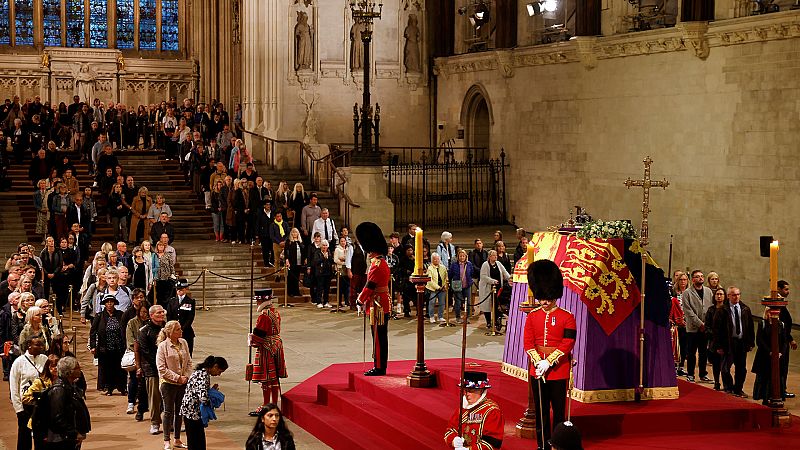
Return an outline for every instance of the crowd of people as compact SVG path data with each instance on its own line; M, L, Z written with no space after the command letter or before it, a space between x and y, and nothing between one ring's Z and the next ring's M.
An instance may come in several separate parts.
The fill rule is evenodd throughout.
M687 381L713 383L713 388L744 398L749 397L743 390L747 374L747 354L755 349L755 357L750 371L755 374L753 398L767 405L770 399L771 361L771 323L767 318L767 310L756 328L750 307L741 301L741 290L735 286L723 287L719 274L709 271L707 280L702 270L694 270L690 273L675 270L672 281L672 304L670 318L673 334L673 353L675 357L677 376L685 376ZM790 350L797 350L797 345L791 334L792 318L786 307L781 307L778 333L779 337L781 398L794 398L796 394L787 391L786 382L788 371ZM786 299L790 294L789 283L784 280L778 280L778 294ZM711 363L713 380L708 375L707 363Z
M126 254L125 242L119 242L115 251L106 243L85 271L86 283L80 310L81 322L91 324L87 346L97 365L97 390L111 397L116 391L127 398L127 413L134 415L135 421L143 421L149 411L150 434L163 433L165 449L182 448L204 449L206 420L200 409L213 407L218 396L217 385L211 385L209 377L221 375L229 366L224 357L209 356L193 367L195 301L190 297L188 281L179 278L164 301L154 304L153 287L149 296L146 288L135 287L123 260L144 264L141 252L135 250L134 255ZM43 273L28 244L21 244L18 252L9 260L0 289L0 336L3 340L3 358L4 380L10 383L11 401L18 418L17 449L76 449L91 429L90 414L85 402L87 386L79 365L70 349L78 346L64 330L67 318L57 310L52 310L36 273ZM293 448L291 436L275 404L268 402L254 414L258 419L246 448L260 448L261 442L282 442L283 448ZM265 373L261 380L272 390L277 377L286 377L284 366L283 373ZM185 422L186 444L181 440L182 422ZM51 414L54 420L41 420L44 414ZM280 387L271 399L277 402Z

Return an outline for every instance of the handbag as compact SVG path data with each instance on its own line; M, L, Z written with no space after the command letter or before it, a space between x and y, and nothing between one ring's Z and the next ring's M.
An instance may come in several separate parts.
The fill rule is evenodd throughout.
M129 349L126 349L122 357L121 362L121 368L128 372L132 372L132 371L136 370L136 366L135 355L133 351Z
M303 286L307 288L311 288L313 285L313 277L312 275L308 273L304 273L303 276Z
M460 279L456 279L451 281L451 287L452 291L456 292L460 292L463 290L462 283Z

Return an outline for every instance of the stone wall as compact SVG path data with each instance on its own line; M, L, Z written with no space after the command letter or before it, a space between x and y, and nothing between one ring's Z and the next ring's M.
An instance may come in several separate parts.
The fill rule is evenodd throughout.
M758 255L758 236L771 234L781 241L780 276L800 285L800 234L795 223L800 207L797 192L800 163L796 155L800 129L800 10L703 24L686 23L670 29L598 38L581 38L565 43L438 59L438 121L449 124L445 133L456 134L466 93L476 84L486 93L492 116L491 147L494 154L504 147L510 164L509 215L528 230L541 230L564 221L574 205L583 205L597 219L629 218L639 226L642 190L627 190L622 183L627 177L642 178L642 160L649 154L654 160L653 179L669 178L670 188L651 192L650 238L653 254L666 270L670 235L674 235L674 268L696 268L719 271L723 284L741 286L744 301L753 307L768 290L768 261ZM800 317L800 303L793 303L791 310Z
M23 102L37 95L41 96L42 102L50 102L55 110L60 102L71 103L73 95L80 95L82 101L86 101L86 90L82 90L76 80L83 77L90 86L90 104L95 97L106 103L112 101L133 105L157 103L172 96L178 98L193 97L197 80L193 63L187 60L170 60L135 58L124 59L122 51L111 49L66 48L48 47L40 54L0 54L0 100L18 95ZM81 75L81 70L86 70L85 74Z
M348 0L295 0L286 2L255 0L243 0L243 66L247 68L243 73L243 110L247 128L274 139L290 139L328 143L349 143L353 141L353 104L362 104L363 84L362 69L353 69L350 58L352 17ZM425 54L424 2L417 0L389 0L384 2L381 19L375 21L371 60L371 104L379 103L381 107L381 145L428 145L430 112L427 87L424 75L428 71ZM418 17L422 66L418 72L409 72L404 65L404 32L411 14ZM312 52L310 67L296 68L296 28L301 13L306 15L310 29ZM261 145L257 139L252 145Z

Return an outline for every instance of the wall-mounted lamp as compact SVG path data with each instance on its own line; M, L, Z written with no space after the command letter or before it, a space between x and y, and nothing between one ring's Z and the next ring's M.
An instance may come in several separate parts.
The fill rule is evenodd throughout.
M530 16L538 15L547 12L555 12L558 6L557 0L543 0L541 1L531 2L526 4L527 11Z

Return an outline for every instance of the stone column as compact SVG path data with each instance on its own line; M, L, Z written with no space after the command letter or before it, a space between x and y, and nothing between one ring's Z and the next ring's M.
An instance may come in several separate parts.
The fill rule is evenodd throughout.
M351 209L350 224L353 228L358 224L365 221L372 221L379 225L382 230L394 230L394 211L393 204L387 194L387 183L383 176L383 166L352 166L342 169L346 172L347 181L345 185L345 191L348 195L360 207Z

